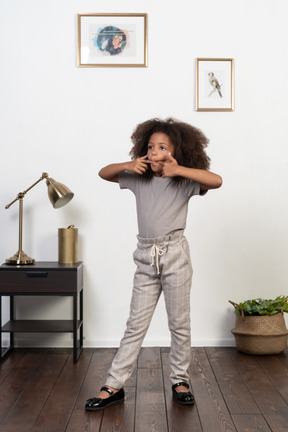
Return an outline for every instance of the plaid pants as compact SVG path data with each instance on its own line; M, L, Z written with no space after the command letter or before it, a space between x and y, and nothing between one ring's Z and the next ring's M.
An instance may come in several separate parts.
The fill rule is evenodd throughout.
M192 276L192 269L188 244L182 230L161 238L149 239L138 238L137 248L133 255L134 261L137 267L134 277L134 283L129 316L126 329L118 350L114 358L105 383L109 386L117 389L121 388L132 373L144 338L149 327L153 314L162 291L164 296L169 328L171 335L170 364L171 370L170 378L172 385L181 381L189 382L188 370L190 362L191 335L190 322L190 295Z

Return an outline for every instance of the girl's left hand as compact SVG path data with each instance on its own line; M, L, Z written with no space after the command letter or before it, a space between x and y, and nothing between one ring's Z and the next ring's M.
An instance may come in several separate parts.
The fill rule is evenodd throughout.
M168 158L162 165L163 169L162 170L162 176L163 178L168 177L173 177L178 175L178 170L179 166L175 158L169 152Z

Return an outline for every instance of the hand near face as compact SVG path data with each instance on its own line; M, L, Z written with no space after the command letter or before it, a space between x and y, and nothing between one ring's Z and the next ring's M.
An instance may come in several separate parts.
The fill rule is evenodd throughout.
M144 156L139 158L138 158L129 162L128 169L129 171L134 172L141 175L145 173L146 172L148 168L148 164L152 163L147 159L147 155Z
M175 158L169 152L168 157L169 158L165 160L167 161L162 162L162 176L163 178L168 177L173 177L178 175L177 173L179 166Z

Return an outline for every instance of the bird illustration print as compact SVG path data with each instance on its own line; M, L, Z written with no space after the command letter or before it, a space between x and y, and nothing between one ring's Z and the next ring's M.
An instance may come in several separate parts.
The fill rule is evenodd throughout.
M222 98L221 88L221 84L220 86L219 82L216 77L215 77L213 72L209 72L208 74L209 78L209 82L213 88L213 90L209 93L209 97L216 91L218 91L219 96Z

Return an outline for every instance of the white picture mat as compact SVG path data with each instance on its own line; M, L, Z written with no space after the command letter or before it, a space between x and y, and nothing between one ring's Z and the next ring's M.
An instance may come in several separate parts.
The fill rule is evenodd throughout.
M80 64L87 64L114 65L121 64L145 64L145 20L144 16L135 16L131 17L125 16L81 16ZM124 51L120 54L111 56L112 55L106 55L95 46L93 39L97 34L99 29L108 26L114 26L124 30L128 35L128 42Z
M233 90L232 81L232 69L233 65L231 59L227 60L198 60L198 109L232 109L232 94ZM213 88L209 81L209 73L212 72L219 83L222 96L220 98L218 91L212 92Z

